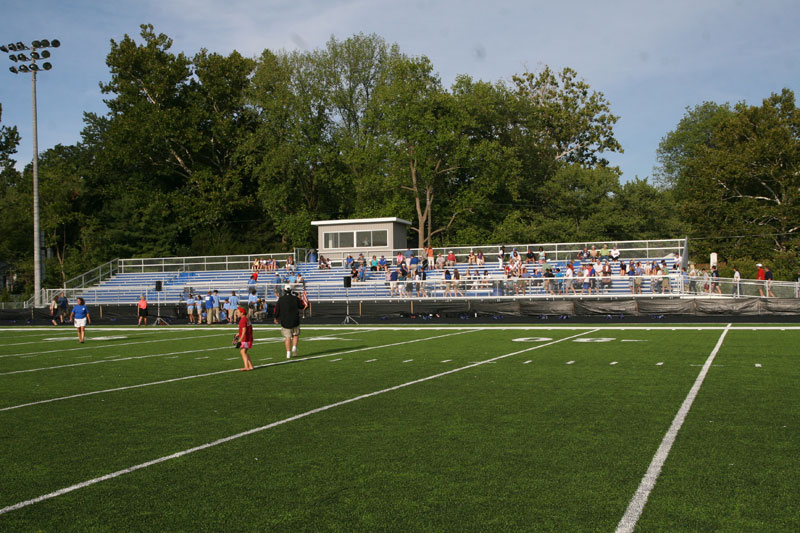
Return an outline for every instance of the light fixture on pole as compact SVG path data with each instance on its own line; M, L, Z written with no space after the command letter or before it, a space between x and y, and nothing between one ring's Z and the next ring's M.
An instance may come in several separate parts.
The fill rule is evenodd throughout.
M12 62L21 64L12 66L8 69L15 74L31 72L32 80L32 118L33 128L32 132L33 146L33 212L34 234L34 306L43 306L41 295L42 276L41 265L41 245L38 186L38 144L37 121L36 76L41 69L48 70L52 69L52 64L46 61L39 65L37 61L49 58L51 53L46 48L56 48L60 46L60 42L56 39L50 40L34 40L29 46L22 42L10 43L6 45L0 45L0 51L9 54L9 58ZM25 52L30 50L30 58Z

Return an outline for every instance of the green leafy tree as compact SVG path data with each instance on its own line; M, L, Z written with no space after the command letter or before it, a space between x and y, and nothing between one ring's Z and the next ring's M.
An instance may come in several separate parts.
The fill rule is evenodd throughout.
M708 248L722 252L724 257L735 257L743 246L747 248L747 255L757 257L790 251L795 254L800 240L800 118L793 92L785 88L781 93L772 95L764 100L761 106L736 105L733 114L720 121L714 129L709 143L697 147L692 157L687 159L677 187L685 212L695 231L704 228L711 237L742 236L737 238L708 241Z
M675 129L662 138L657 151L657 160L658 164L655 170L656 179L663 185L669 187L678 185L681 180L686 178L686 166L697 154L701 147L707 147L711 145L714 131L720 122L733 115L734 111L729 104L719 104L712 102L705 102L692 108L687 107L685 115L680 121Z

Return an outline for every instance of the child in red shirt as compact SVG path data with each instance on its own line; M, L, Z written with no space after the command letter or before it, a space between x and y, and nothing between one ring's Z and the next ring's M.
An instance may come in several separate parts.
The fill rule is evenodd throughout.
M254 368L248 353L248 349L252 347L253 341L253 330L252 325L247 317L245 310L241 306L237 310L239 317L239 328L238 332L240 352L244 365L243 371L249 371L254 369Z

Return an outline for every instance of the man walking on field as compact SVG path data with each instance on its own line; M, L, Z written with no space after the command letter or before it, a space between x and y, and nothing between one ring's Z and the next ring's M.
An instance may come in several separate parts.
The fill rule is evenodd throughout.
M300 332L300 309L303 309L303 304L291 291L291 285L287 283L284 287L284 293L278 300L275 310L275 315L274 324L280 323L286 351L286 358L297 357L297 348Z

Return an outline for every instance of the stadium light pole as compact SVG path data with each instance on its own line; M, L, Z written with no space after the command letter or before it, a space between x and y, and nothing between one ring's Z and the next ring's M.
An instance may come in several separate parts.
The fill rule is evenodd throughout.
M0 51L9 54L9 59L16 64L8 68L13 74L30 73L32 81L32 112L33 176L33 214L34 236L34 306L42 306L41 297L42 274L41 269L41 245L38 182L38 143L37 120L37 102L36 85L37 73L41 70L51 70L52 64L45 60L40 67L38 61L47 59L51 56L48 48L56 48L60 46L60 40L33 40L29 45L22 42L10 43L6 45L0 45ZM24 52L30 51L30 57Z

